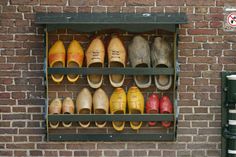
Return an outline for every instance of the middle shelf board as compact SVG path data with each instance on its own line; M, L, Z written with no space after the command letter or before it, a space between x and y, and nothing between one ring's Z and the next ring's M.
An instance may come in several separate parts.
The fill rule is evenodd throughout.
M103 115L105 114L83 114L85 115L79 114L74 114L72 115L64 114L50 115L49 113L48 118L48 120L49 122L54 121L64 121L62 122L71 121L119 121L117 120L122 121L173 121L174 119L174 114L118 114L114 115L110 114Z
M94 74L104 74L102 75L116 74L135 75L174 75L175 71L174 68L134 68L130 67L122 68L110 68L106 67L100 68L88 67L90 68L81 67L83 68L48 68L48 74L79 74L83 75Z

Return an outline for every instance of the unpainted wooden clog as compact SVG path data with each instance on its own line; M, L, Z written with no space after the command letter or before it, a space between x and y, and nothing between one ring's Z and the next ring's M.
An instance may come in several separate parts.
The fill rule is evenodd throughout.
M67 97L63 100L62 109L62 114L74 114L74 110L75 108L73 100L69 97ZM70 127L72 124L72 122L62 122L63 126L66 127Z
M143 95L139 89L135 86L131 87L130 87L127 94L127 98L128 104L129 114L143 114L144 112L144 99ZM140 122L130 122L131 128L135 130L141 129L140 128L142 125L142 121L138 121Z
M126 50L122 42L117 36L113 36L109 43L108 48L108 67L125 67L126 57ZM112 74L108 76L110 77L109 78L110 82L113 87L118 87L122 86L125 78L125 75L116 74Z
M91 114L92 110L92 96L90 92L87 88L83 88L78 95L76 100L76 104L77 114ZM88 121L80 121L79 123L81 127L86 128L90 125L90 122Z
M163 96L160 100L160 113L163 114L169 114L173 113L173 106L168 96ZM166 121L162 121L161 123L163 127L164 126L166 128L170 127L171 123L171 122Z
M105 51L104 45L100 37L96 37L98 38L93 39L88 48L86 52L86 57L87 67L104 67L104 63ZM90 87L94 88L98 88L102 85L103 79L103 75L90 74L92 75L87 75L87 79L90 86Z
M60 99L56 98L53 100L52 101L49 106L49 114L61 114L62 108L62 103ZM51 128L57 128L59 126L59 122L50 122L49 124Z
M159 99L157 94L151 94L148 99L146 103L146 113L151 114L155 114L159 113ZM148 123L150 127L151 126L155 126L156 124L156 122L154 121L152 121Z
M49 65L52 69L52 67L56 68L60 68L65 67L66 50L65 49L63 42L60 40L59 40L55 42L52 46L49 51ZM57 83L59 83L63 80L64 76L65 75L59 74L52 74L51 76L53 81Z
M139 35L138 35L134 37L128 48L129 52L129 58L131 62L132 67L147 67L147 68L151 66L150 59L150 48L148 43L146 39ZM146 88L150 86L151 84L151 76L145 75L135 75L134 78L136 85L140 88Z
M67 55L67 67L70 68L78 68L82 67L83 63L84 56L84 52L83 49L80 44L77 40L72 40L68 48ZM68 81L73 83L77 81L79 77L79 75L73 74L68 74L67 77Z
M93 96L93 100L94 114L108 114L109 110L109 102L107 94L105 93L103 89L100 88L96 90ZM96 126L100 128L104 127L106 125L106 121L104 122L97 121L96 123L95 121Z
M152 46L151 55L152 61L152 65L153 67L168 68L173 67L173 51L171 48L171 46L167 41L160 37L156 37ZM171 87L172 83L172 76L170 75L159 75L154 77L156 87L161 90L167 90Z
M126 113L126 94L123 88L116 88L113 92L110 98L110 113L113 114L121 114L121 115ZM123 130L125 126L125 122L123 121L113 121L112 124L114 129L118 131L122 131Z

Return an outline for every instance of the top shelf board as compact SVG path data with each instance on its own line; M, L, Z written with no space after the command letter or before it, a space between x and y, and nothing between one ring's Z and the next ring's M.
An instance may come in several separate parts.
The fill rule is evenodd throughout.
M58 28L65 28L65 27L73 29L77 28L78 31L87 32L95 31L103 29L120 29L135 32L149 31L154 30L158 28L173 32L176 32L176 28L178 27L178 24L182 24L187 23L187 17L185 13L128 13L36 13L36 19L35 24L42 24L46 25L48 30L50 31L54 30ZM80 25L80 27L77 26Z

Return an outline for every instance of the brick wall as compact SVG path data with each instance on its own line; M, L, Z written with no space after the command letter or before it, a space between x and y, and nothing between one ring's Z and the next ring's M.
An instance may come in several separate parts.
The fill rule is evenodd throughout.
M235 33L224 32L223 27L223 8L227 0L116 0L5 0L0 0L0 89L0 156L110 156L163 156L167 157L198 156L220 156L221 133L220 80L220 72L224 70L236 70L236 43ZM188 13L189 24L181 25L179 49L180 77L178 95L180 112L178 130L178 137L176 142L116 142L112 143L96 142L45 142L45 130L43 117L44 107L44 96L45 94L43 82L43 28L34 24L35 16L35 12L179 12L179 11Z

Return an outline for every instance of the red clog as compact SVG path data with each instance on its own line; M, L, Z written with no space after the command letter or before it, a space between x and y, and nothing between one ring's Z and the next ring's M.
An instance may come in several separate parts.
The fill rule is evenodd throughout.
M146 103L146 113L152 114L156 114L159 113L159 98L157 94L151 94L148 99ZM148 123L150 127L151 126L155 126L157 124L155 123L157 122L153 121Z
M163 96L160 100L160 113L163 114L171 114L173 111L173 106L168 96ZM166 121L162 121L161 123L163 127L164 126L166 128L170 127L171 123L171 122Z

